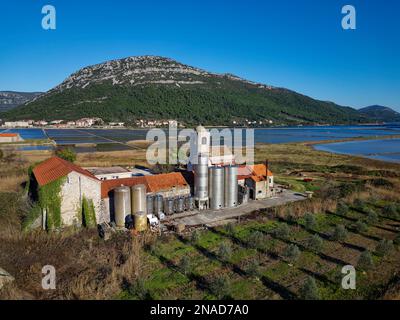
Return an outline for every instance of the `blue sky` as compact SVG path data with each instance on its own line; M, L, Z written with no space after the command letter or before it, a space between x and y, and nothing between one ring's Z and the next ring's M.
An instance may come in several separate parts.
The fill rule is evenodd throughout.
M355 107L377 104L387 105L400 111L400 0L354 0L341 1L335 0L288 0L196 1L156 0L144 1L130 0L97 1L57 0L8 0L0 3L0 90L33 91L46 91L64 80L68 75L82 67L112 59L138 55L158 55L170 57L184 63L219 73L229 72L251 80L291 89L313 97ZM57 12L57 30L47 32L41 28L41 7L47 4L55 5ZM343 30L341 26L341 8L347 4L354 5L357 11L357 30Z

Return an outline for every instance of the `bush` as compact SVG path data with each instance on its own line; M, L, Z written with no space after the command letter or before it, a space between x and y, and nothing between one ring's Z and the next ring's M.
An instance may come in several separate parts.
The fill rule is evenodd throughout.
M310 230L314 228L316 225L316 219L314 215L310 213L306 213L304 217L304 224L306 228Z
M366 203L365 202L364 200L358 198L354 200L353 204L356 208L361 209L363 209L364 208Z
M229 260L231 258L232 254L232 249L229 243L223 242L222 242L219 247L218 250L218 255L224 259Z
M336 241L343 241L347 238L348 234L346 227L343 225L337 225L335 228L334 233L333 231L332 239Z
M368 230L368 226L363 221L359 220L358 220L355 225L355 229L359 232L367 232Z
M391 182L385 179L381 178L379 178L371 180L371 184L376 187L393 188L394 186L395 185Z
M234 235L235 233L235 227L233 223L229 223L225 225L225 231L230 235Z
M357 265L357 267L361 269L362 270L367 270L373 267L374 264L373 261L371 254L368 250L365 250L360 256Z
M258 276L259 272L259 267L260 265L258 260L253 258L246 267L245 271L250 277L254 277Z
M185 275L189 274L191 269L190 260L188 256L186 255L184 255L181 259L179 265L179 267Z
M316 234L315 233L308 241L308 245L309 249L314 250L312 251L318 252L322 250L323 246L323 240Z
M276 236L280 238L285 239L289 238L290 234L290 230L289 226L285 223L283 223L279 225L274 231L275 236Z
M400 234L399 232L394 240L394 244L399 245L400 245Z
M199 241L200 237L200 232L198 230L194 230L192 234L191 235L191 242L193 243L197 243Z
M210 288L214 295L220 300L229 298L230 292L230 283L229 279L226 276L222 275L214 279L210 285Z
M366 222L369 224L375 224L379 222L379 216L374 211L370 211L367 213Z
M319 291L314 278L310 277L308 277L304 284L301 288L299 294L300 294L300 298L304 300L319 300L320 298L320 296Z
M264 235L263 233L259 231L255 231L249 235L247 239L247 243L249 246L250 247L255 248L259 248L263 246L265 239Z
M292 244L288 246L287 246L283 253L283 254L291 263L295 263L299 258L301 253L298 247L298 246Z
M346 216L349 210L349 207L342 201L340 201L337 206L336 211L337 214L339 215Z
M384 205L383 211L382 211L385 216L390 217L396 219L398 218L398 214L396 205L394 204L390 204L385 206Z
M375 252L378 256L382 257L390 253L394 248L393 241L384 239L380 241L376 248Z
M56 156L57 156L67 161L71 162L75 162L76 160L76 155L75 151L71 148L68 147L68 148L57 149L56 152Z
M139 300L150 300L151 298L148 290L146 289L144 280L142 278L138 278L134 283L132 286L130 286L128 290L130 295L136 296Z

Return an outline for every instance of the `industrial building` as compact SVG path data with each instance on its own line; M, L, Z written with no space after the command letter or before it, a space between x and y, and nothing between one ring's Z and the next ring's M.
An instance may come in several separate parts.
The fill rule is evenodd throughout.
M25 140L17 133L0 133L0 143L5 143L20 142Z
M240 205L244 205L251 200L260 200L273 196L274 192L273 174L269 169L268 163L253 165L236 165L233 156L213 157L209 155L210 135L204 128L198 128L200 133L191 151L190 161L186 171L158 174L153 174L144 169L129 170L121 167L93 168L82 168L57 157L53 157L36 166L32 171L39 187L43 187L63 177L60 192L60 208L62 225L66 226L82 224L82 208L84 199L92 204L97 224L114 222L117 227L133 227L140 230L146 229L146 221L150 223L157 223L169 216L180 213L188 212L192 214L204 210L218 210L234 208ZM45 212L47 208L41 208Z

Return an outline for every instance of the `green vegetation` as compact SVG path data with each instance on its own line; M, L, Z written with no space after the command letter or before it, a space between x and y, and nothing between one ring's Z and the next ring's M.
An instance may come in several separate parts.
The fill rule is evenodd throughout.
M348 233L346 227L343 225L340 224L336 226L332 235L332 239L340 242L346 240L347 236L348 238Z
M65 177L59 179L49 183L43 186L39 187L38 194L40 207L46 210L46 226L47 230L53 230L61 227L62 223L61 218L61 187L65 181Z
M286 257L291 263L295 263L299 258L301 253L298 247L299 246L294 245L290 244L292 245L287 246L283 253L284 257Z
M362 270L367 270L373 267L374 265L374 264L371 253L367 250L360 255L357 266Z
M349 210L349 208L346 203L345 203L342 201L340 201L337 206L336 213L343 216L346 216Z
M90 199L89 200L84 197L83 196L82 203L82 213L81 211L82 219L82 225L88 228L92 228L96 227L97 223L96 222L96 218L94 206L93 201L94 200Z
M322 250L323 248L323 240L316 234L315 234L309 239L308 243L308 247L315 252L318 252Z
M61 158L67 161L71 162L75 162L76 160L76 155L75 151L71 148L67 147L68 148L64 148L58 149L56 151L56 155Z
M382 239L379 243L376 248L376 254L381 257L383 257L390 253L394 248L393 241L385 239Z
M310 213L306 213L305 217L304 218L304 224L307 229L312 230L316 225L316 220L314 215Z
M308 277L300 291L300 298L304 300L319 300L320 298L320 296L319 291L314 278L310 277Z

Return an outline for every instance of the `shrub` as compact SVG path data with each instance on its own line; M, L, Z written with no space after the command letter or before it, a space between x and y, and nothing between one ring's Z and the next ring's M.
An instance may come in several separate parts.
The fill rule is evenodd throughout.
M191 268L189 256L185 255L181 258L179 265L179 267L186 276L189 272L190 273Z
M398 218L398 214L396 205L392 204L391 204L384 206L383 211L382 211L385 216L397 219Z
M377 255L382 257L388 254L394 249L393 242L394 241L384 239L380 241L376 248L375 252Z
M367 213L366 222L369 224L375 224L379 222L379 216L374 211L370 211Z
M357 265L361 270L368 270L368 269L373 267L374 264L373 261L371 254L368 250L365 250L360 256Z
M290 234L290 230L289 226L285 223L281 223L274 231L274 234L278 237L284 239L285 239L289 238Z
M75 151L71 148L67 147L69 148L64 148L56 150L56 155L61 158L67 161L71 162L75 162L76 160L76 155Z
M340 201L337 206L336 211L337 214L340 215L344 216L347 215L348 211L349 211L349 207L342 201Z
M359 220L358 220L355 225L355 229L359 232L367 232L368 230L368 226L363 221Z
M218 250L218 255L222 257L223 259L227 259L227 260L231 258L232 253L232 249L229 243L223 242L222 242L219 247Z
M191 242L193 243L197 243L199 241L200 237L200 232L198 230L194 230L192 234L191 235Z
M230 235L234 235L235 231L235 228L233 223L229 223L225 225L225 231Z
M145 283L143 279L142 278L138 278L134 283L132 286L130 286L128 290L130 295L136 296L139 300L147 300L151 299L149 292L145 286Z
M254 277L258 276L259 272L259 267L260 265L258 260L253 258L248 264L246 267L245 271L250 277Z
M319 291L314 278L310 277L308 277L304 284L301 288L299 294L300 294L300 298L304 300L319 300L320 298L320 296Z
M348 234L346 227L343 225L337 225L334 230L333 234L332 235L332 239L336 241L343 241L347 238Z
M304 223L306 228L310 230L313 229L316 225L316 220L314 215L310 213L306 213L304 217Z
M318 252L322 250L323 246L323 240L316 234L315 233L308 241L308 245L309 249L314 250L312 251Z
M283 254L291 263L295 263L299 258L301 253L298 247L298 246L292 244L288 246L287 246L283 253Z
M353 204L356 208L361 209L363 209L365 206L365 201L361 199L358 198L354 200Z
M263 233L259 231L255 231L248 236L247 241L249 247L256 248L261 248L264 243L265 238Z
M399 245L400 245L400 234L399 232L394 240L394 244Z
M211 290L216 297L221 300L223 299L227 299L229 297L230 291L230 283L229 279L226 276L222 275L216 278L211 282L210 287Z
M379 178L371 180L371 184L376 187L394 188L394 184L391 182L385 179L381 178Z

